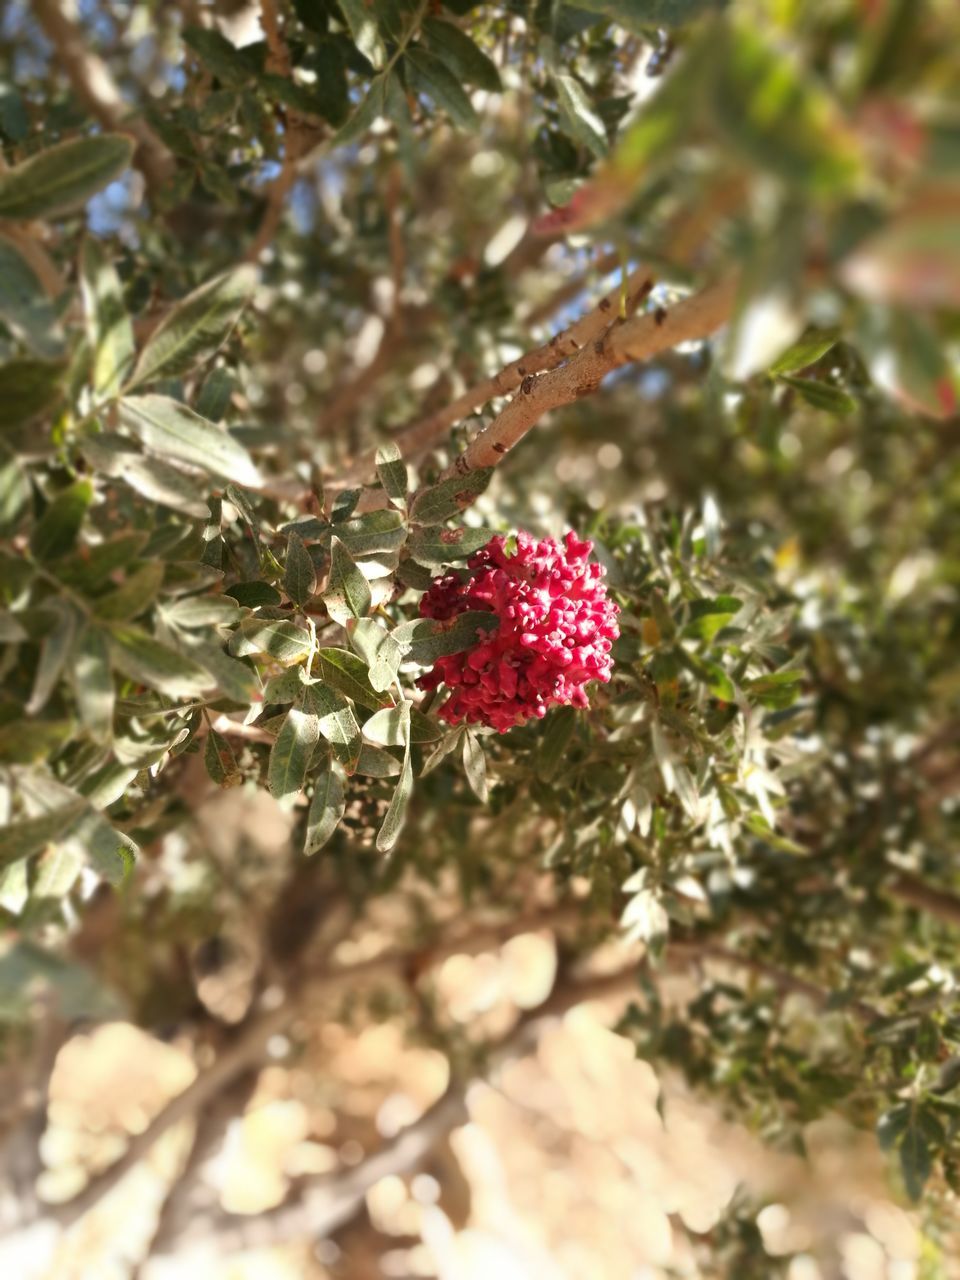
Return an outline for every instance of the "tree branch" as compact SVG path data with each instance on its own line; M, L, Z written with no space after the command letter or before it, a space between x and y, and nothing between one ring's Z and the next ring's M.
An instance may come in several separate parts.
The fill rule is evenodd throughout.
M284 146L281 170L268 189L265 209L255 237L245 256L246 261L255 262L274 239L281 222L289 193L297 180L299 163L315 139L316 131L302 114L288 107L282 114L284 122ZM267 68L274 74L287 78L291 77L291 58L281 27L276 0L260 0L261 24L268 48Z
M627 279L608 292L593 309L545 343L533 349L469 389L446 406L391 436L405 458L412 460L429 448L455 424L494 397L504 396L543 370L556 368L597 340L608 328L622 302L628 314L634 312L653 287L654 281L648 269L640 265ZM346 485L366 478L373 469L375 455L371 452L344 468L337 480Z
M88 47L82 29L64 13L59 0L33 0L32 11L44 32L55 48L57 61L65 72L75 93L86 108L105 128L130 135L137 143L134 161L144 174L151 191L157 191L168 181L175 167L174 157L160 138L144 120L132 115L130 106L124 99L106 63Z
M592 344L607 331L623 297L628 315L635 311L653 287L654 281L648 268L641 266L634 270L623 284L619 283L590 311L542 345L532 350L469 389L442 409L398 433L394 438L405 458L415 458L460 420L493 398L508 394L542 371L555 369Z
M366 981L413 977L449 955L491 949L519 934L581 920L582 914L574 905L561 906L474 929L459 937L450 937L437 944L410 949L392 950L349 966L327 968L305 976L277 1007L253 1014L210 1066L202 1071L185 1090L172 1099L142 1132L132 1137L123 1155L90 1182L77 1196L62 1205L40 1206L17 1224L21 1229L41 1217L68 1228L94 1208L149 1151L162 1135L184 1119L195 1116L252 1065L263 1060L269 1039L287 1029L300 1013L304 1004Z
M480 431L440 479L465 475L472 470L496 466L507 452L548 412L594 392L607 374L625 364L647 359L686 341L702 339L716 331L729 319L735 298L736 279L728 277L680 301L668 310L660 309L623 321L615 320L596 341L586 346L560 367L536 377L525 378L518 393L489 425Z
M304 1180L295 1198L251 1219L220 1212L214 1218L192 1222L172 1244L178 1257L183 1255L185 1245L195 1249L216 1248L217 1254L266 1247L300 1237L307 1239L325 1238L354 1215L369 1190L385 1176L403 1176L419 1166L435 1145L453 1129L469 1121L466 1097L471 1079L453 1080L440 1098L419 1119L350 1170ZM560 981L542 1004L520 1015L510 1032L483 1053L485 1070L496 1070L503 1063L525 1052L537 1027L547 1018L559 1017L580 1003L623 993L636 985L637 965L633 963L612 973Z
M935 888L917 876L902 871L892 878L884 887L887 893L898 900L951 924L960 925L960 896L945 890Z
M818 1008L822 1009L827 1005L833 993L798 975L762 960L733 951L721 945L706 941L687 941L671 939L668 945L668 955L681 956L697 960L713 960L767 981L783 995L794 994L802 995ZM863 1001L853 1000L842 1006L861 1020L868 1023L882 1016L879 1010Z

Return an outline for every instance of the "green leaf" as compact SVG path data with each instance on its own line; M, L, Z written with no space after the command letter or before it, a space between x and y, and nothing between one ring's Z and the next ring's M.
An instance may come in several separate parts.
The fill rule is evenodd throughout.
M682 632L683 638L694 638L706 640L712 640L736 615L742 607L743 603L738 597L722 595L715 598L693 601L690 607L690 620L684 627Z
M573 707L561 707L555 709L548 714L544 723L544 731L537 755L537 774L546 781L551 780L555 775L571 741L577 725L577 713Z
M38 861L31 895L36 902L45 899L59 900L72 889L84 865L83 855L75 843L54 845L45 852Z
M138 616L153 604L163 582L165 574L165 564L161 561L150 561L138 565L129 572L125 581L114 590L96 599L93 603L94 614L99 618L110 621L128 621Z
M0 367L0 427L18 426L53 408L61 398L63 377L65 370L63 364L23 358L10 361Z
M331 39L318 42L310 62L317 78L312 87L317 107L324 118L336 127L342 125L348 116L350 108L346 70L341 50Z
M361 745L361 731L352 707L339 693L320 684L310 684L304 690L304 705L318 718L319 732L331 744L336 759L352 772L360 753Z
M261 581L250 581L237 583L225 588L225 593L235 599L240 606L252 609L263 607L274 607L280 604L282 598L279 592L268 583Z
M339 648L320 648L317 654L320 675L325 683L360 705L375 711L390 702L371 685L367 665L363 660L347 650Z
M714 124L750 163L772 172L810 197L845 190L856 178L860 165L852 133L846 129L838 106L816 81L764 35L760 26L744 23L711 31L713 86L711 113Z
M462 726L446 733L425 759L421 771L421 776L425 776L438 767L441 762L453 752L460 743L463 732Z
M774 375L793 373L812 365L835 346L840 336L839 330L813 330L803 335L786 350L769 368L769 372Z
M555 72L553 79L556 86L561 115L572 137L599 157L604 157L608 149L606 132L602 121L594 110L586 93L579 81L572 75Z
M129 442L126 437L116 435L108 437L103 434L83 439L80 443L82 453L96 472L119 479L135 492L152 501L195 518L209 518L210 510L203 492L193 480L175 467L159 459L144 456L125 447Z
M715 697L723 701L733 703L736 699L736 688L720 663L688 653L682 649L678 649L678 656L685 666L705 685Z
M73 825L87 808L86 801L79 797L51 811L29 818L6 823L0 826L0 867L5 867L19 859L36 853Z
M61 748L73 734L75 726L71 720L62 719L57 721L44 720L28 721L20 720L0 725L0 758L16 763L34 763L44 760Z
M233 44L216 29L191 26L183 29L183 40L222 84L232 88L242 88L262 69L264 46L260 43L239 48Z
M164 457L197 467L217 476L226 477L242 484L256 487L262 483L260 475L246 450L226 432L196 415L183 404L161 395L150 394L137 397L126 397L120 401L120 418L123 425L141 440L148 449Z
M323 97L317 94L312 86L308 88L293 81L285 76L270 73L259 76L259 83L270 98L303 115L326 119L325 103Z
M496 632L499 626L499 620L495 614L484 611L465 611L451 620L443 620L423 618L400 624L391 634L404 654L420 666L431 666L440 657L462 652L480 642L481 633L486 636Z
M466 33L452 23L428 16L423 23L423 33L431 49L460 81L493 92L501 92L502 86L499 71L494 63L474 42Z
M363 735L372 742L384 746L404 745L408 735L413 743L434 741L441 737L442 729L410 704L405 702L398 705L382 709L367 720L363 726Z
M354 771L356 774L378 778L397 777L401 771L401 764L394 756L379 747L364 743L361 747L358 760Z
M286 669L272 676L266 681L263 691L263 699L265 704L288 704L294 701L300 696L307 679L304 668L300 666L295 666Z
M310 757L319 737L318 717L311 711L306 711L302 705L290 707L271 750L268 768L268 784L271 794L278 799L290 794L298 793L302 789Z
M947 186L933 194L916 198L902 211L857 247L841 266L842 281L856 294L881 302L893 302L906 307L957 307L960 302L960 200Z
M670 28L682 26L710 12L716 12L725 8L729 0L576 0L576 8L601 15L631 30L645 34L652 28L661 27Z
M88 625L80 636L73 659L72 674L75 696L80 719L85 728L99 741L109 737L112 727L115 698L114 684L110 667L110 654L107 633L96 626Z
M196 404L196 413L212 422L221 422L229 407L232 395L236 388L236 382L232 374L223 368L215 367L209 373L205 379Z
M346 146L356 141L384 114L385 104L386 80L385 75L379 75L371 83L367 94L334 136L330 144L331 148Z
M410 512L411 520L422 525L437 525L457 515L487 488L493 473L493 468L479 468L468 473L464 476L455 476L423 491L416 497Z
M440 59L419 47L407 49L405 60L409 77L417 91L426 94L436 106L443 109L458 127L471 131L479 128L479 120L470 100L457 78Z
M88 509L94 497L93 488L89 481L83 480L74 483L56 496L33 531L30 541L31 550L39 561L50 562L64 555L73 547Z
M132 324L126 310L121 283L113 264L107 259L99 242L89 237L84 244L80 261L80 279L86 319L87 338L93 356L91 373L94 389L100 399L110 399L116 396L131 370L135 354L135 342Z
M176 304L150 337L135 367L128 389L161 377L170 378L188 372L200 361L213 355L226 340L251 296L257 281L257 271L253 266L244 265L216 277L202 285ZM240 479L239 483L256 483Z
M440 529L434 526L414 530L409 540L408 549L413 558L420 563L430 566L447 564L468 558L487 544L494 535L492 530L484 528L457 527Z
M32 692L24 710L29 715L36 715L43 709L56 686L73 644L77 625L77 615L73 607L62 600L54 598L46 606L56 614L56 621L43 640Z
M30 896L29 881L29 859L21 858L0 869L0 908L18 917L23 911Z
M807 403L820 410L839 416L844 416L856 410L857 402L847 393L829 384L815 380L787 375L781 375L779 380L797 391Z
M302 607L311 599L316 590L316 572L314 563L302 540L294 531L288 535L286 562L284 574L284 588L288 596L298 605Z
M397 550L406 541L407 533L403 515L398 510L375 510L341 522L335 526L337 535L351 555L360 556Z
M405 701L397 708L398 716L398 731L404 746L404 755L400 776L383 823L376 837L376 846L379 852L388 852L394 847L403 827L407 808L413 787L413 775L411 761L410 738L410 704Z
M473 792L481 802L486 803L488 799L488 791L485 756L482 746L474 733L467 731L463 737L463 748L462 757L467 780Z
M322 598L331 618L343 625L356 618L360 618L368 612L372 601L370 589L364 576L338 537L331 537L331 563L328 584Z
M252 654L265 653L284 663L292 663L303 659L310 653L311 641L308 631L285 619L246 618L231 638L228 648L230 653L239 657Z
M29 134L30 122L21 94L9 80L0 81L0 130L10 142L20 142Z
M857 339L874 382L878 387L908 409L938 420L950 419L957 411L957 390L952 369L935 328L925 317L906 310L875 306L864 308L857 329Z
M921 1199L923 1189L932 1171L932 1157L928 1142L916 1118L912 1117L899 1146L900 1166L905 1188L910 1199L916 1203Z
M369 670L371 686L379 692L386 692L398 679L399 668L403 658L403 651L392 634L388 634L380 644Z
M331 522L336 524L347 520L355 509L363 490L359 488L344 489L335 495L332 506L331 515Z
M258 675L245 664L223 652L221 648L214 644L201 643L191 645L190 654L216 682L218 688L229 700L247 706L257 699L260 693L260 683Z
M58 1016L68 1023L81 1020L112 1020L129 1016L116 996L105 988L90 970L76 962L45 951L35 944L21 940L6 947L0 955L0 1021L7 1022L27 1018L38 991L44 992L48 1003L55 1007Z
M31 499L31 491L30 484L22 467L14 458L0 468L0 535L6 535L15 532L18 521Z
M304 852L308 856L317 852L327 843L338 827L345 810L345 795L342 775L337 763L329 762L315 777L313 795L308 813Z
M28 347L33 354L43 359L56 359L63 354L64 342L56 312L39 279L13 242L0 235L0 316L14 335Z
M407 469L398 446L390 441L376 450L376 471L381 484L391 501L402 508L406 506L408 479Z
M161 610L165 621L176 626L189 629L228 626L236 624L240 619L240 612L237 604L231 597L216 595L196 595L183 597L177 600L162 603Z
M360 51L378 71L386 60L386 50L378 29L373 7L364 0L339 0L339 4L355 44Z
M233 786L240 780L241 772L234 750L228 738L211 729L208 733L204 749L204 764L211 779L220 786L225 788Z
M133 149L132 139L122 135L103 134L59 143L0 173L0 217L20 220L58 216L77 209L130 166Z
M144 632L130 627L116 626L110 629L110 644L113 662L130 679L174 698L195 698L214 687L215 683L206 671L195 662L156 640Z

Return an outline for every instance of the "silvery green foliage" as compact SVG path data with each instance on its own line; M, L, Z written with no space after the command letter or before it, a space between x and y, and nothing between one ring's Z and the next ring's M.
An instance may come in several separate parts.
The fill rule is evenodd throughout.
M298 848L358 902L396 890L404 874L459 887L465 907L507 902L518 864L584 892L584 943L618 929L665 969L684 946L740 957L723 983L710 971L685 1009L663 1001L650 971L622 1031L650 1058L670 1061L777 1140L799 1140L802 1124L832 1108L877 1131L911 1197L957 1183L955 944L901 878L924 875L940 905L956 876L957 488L955 369L960 248L955 190L960 145L941 58L960 36L950 5L913 27L909 2L891 3L867 32L860 4L804 5L802 22L744 4L683 0L525 4L325 3L284 5L292 75L279 75L261 40L236 48L217 27L180 29L157 5L157 47L171 86L156 100L139 81L123 14L106 58L168 167L159 185L131 141L66 97L26 5L10 19L35 61L0 91L0 653L0 910L20 941L0 962L12 976L42 972L77 1018L115 1006L62 960L63 943L99 882L118 894L118 952L143 946L145 851L186 825L181 780L200 759L215 785L266 789L292 812ZM434 576L462 568L493 534L525 528L591 537L622 612L614 675L583 714L564 708L503 736L446 724L415 686L437 656L469 649L476 629L418 622L418 600ZM579 241L497 244L508 214L554 204L546 227L653 269L652 324L690 287L736 266L740 295L727 333L708 348L671 353L563 410L492 471L441 479L465 431L442 432L408 459L388 436L545 338L527 319L544 300L540 274L563 267L558 286L587 269L574 311L603 293ZM150 917L160 948L200 935L222 905L173 887ZM252 253L278 167L295 138L303 164L294 209L262 256ZM121 993L134 1006L183 1010L146 957ZM714 214L693 267L673 249L691 211ZM254 896L261 870L239 856L232 874ZM731 1227L731 1275L752 1254ZM635 82L643 69L663 82L640 101ZM476 406L471 428L491 419L500 399Z

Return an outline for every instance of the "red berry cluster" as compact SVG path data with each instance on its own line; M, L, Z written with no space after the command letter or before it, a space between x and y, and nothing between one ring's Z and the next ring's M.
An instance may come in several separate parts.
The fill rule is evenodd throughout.
M491 726L502 733L532 718L542 718L552 705L589 706L584 686L595 679L606 683L610 679L612 641L618 637L618 606L607 596L602 565L587 562L593 545L568 532L562 544L552 539L536 540L530 533L519 532L511 555L506 538L498 535L468 560L470 575L465 581L452 572L434 581L420 602L421 617L449 620L468 610L488 610L499 618L499 628L487 634L478 629L478 642L474 648L441 659L418 681L421 688L430 690L444 684L451 692L438 714L452 725L465 721Z

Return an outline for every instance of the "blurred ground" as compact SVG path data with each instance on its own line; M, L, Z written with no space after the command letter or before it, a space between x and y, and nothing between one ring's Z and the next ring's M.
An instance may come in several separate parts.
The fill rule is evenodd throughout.
M148 1265L141 1280L290 1280L305 1276L436 1276L446 1280L656 1280L669 1276L699 1276L686 1233L708 1233L741 1181L775 1200L760 1218L769 1251L807 1250L811 1260L791 1264L790 1280L836 1275L858 1280L915 1280L917 1244L908 1216L890 1201L874 1145L828 1123L811 1129L812 1164L772 1154L669 1082L662 1121L657 1109L659 1086L650 1066L635 1060L629 1044L604 1028L610 1009L599 1003L580 1007L543 1032L537 1052L507 1065L493 1084L475 1084L469 1093L470 1120L418 1175L383 1179L367 1198L371 1230L398 1239L374 1271L351 1264L338 1244L322 1244L311 1258L302 1250L260 1252L193 1266L175 1259ZM267 1067L242 1119L235 1122L207 1172L225 1209L254 1214L281 1201L293 1177L356 1162L362 1135L372 1144L411 1120L441 1093L446 1081L445 1061L434 1050L405 1047L400 1024L386 1023L352 1034L333 1024L323 1029L325 1088L304 1068ZM118 1022L74 1038L61 1053L53 1080L49 1130L44 1138L45 1194L58 1199L74 1194L88 1169L108 1163L121 1150L124 1130L135 1133L193 1074L186 1054ZM69 1237L54 1258L0 1255L1 1274L31 1280L118 1280L129 1275L153 1229L163 1183L171 1176L186 1135L174 1131ZM460 999L484 999L511 974L511 962L500 964L494 981L490 958L448 961L458 976ZM817 1270L813 1257L833 1254L836 1245L843 1269ZM549 965L547 945L531 937L523 944ZM520 980L532 978L529 957Z

